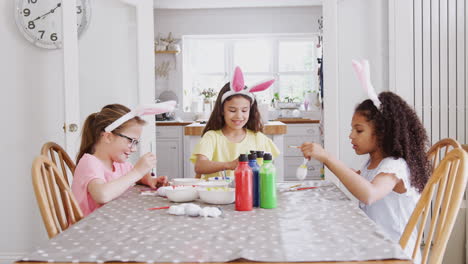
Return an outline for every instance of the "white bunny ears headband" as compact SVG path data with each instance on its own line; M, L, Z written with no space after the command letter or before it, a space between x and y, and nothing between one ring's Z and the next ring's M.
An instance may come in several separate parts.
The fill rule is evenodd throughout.
M375 90L371 82L370 77L369 62L366 60L358 61L353 59L352 64L352 65L359 80L364 90L366 91L369 98L373 103L379 111L381 103Z
M233 75L232 80L230 83L230 89L228 92L224 93L221 99L222 104L225 100L225 99L231 96L236 94L249 96L252 100L252 105L255 100L253 93L263 91L269 88L276 80L272 79L267 81L263 81L249 88L243 89L245 88L243 74L239 67L236 67Z
M147 115L154 115L169 112L174 110L176 103L175 101L167 101L162 103L150 104L140 105L133 109L128 113L119 118L105 128L105 132L110 132L112 131L127 121L137 116L142 117L140 116Z

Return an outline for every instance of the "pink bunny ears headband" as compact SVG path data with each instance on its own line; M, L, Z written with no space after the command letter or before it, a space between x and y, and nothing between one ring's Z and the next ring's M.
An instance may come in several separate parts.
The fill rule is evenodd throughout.
M379 101L378 96L371 82L370 77L369 62L366 60L358 61L353 59L352 64L352 65L359 80L364 90L366 91L369 98L373 103L377 109L379 109L381 104L380 99Z
M252 100L252 105L255 100L253 93L263 91L269 88L276 80L272 79L267 81L263 81L249 88L243 89L245 88L243 74L239 67L236 67L233 75L232 80L230 83L230 89L228 92L224 93L221 99L222 104L225 100L225 99L231 96L236 94L249 96Z
M160 103L141 105L133 109L128 113L119 118L105 128L105 132L110 132L112 131L127 121L137 116L142 117L140 116L147 115L154 115L168 112L172 111L175 107L176 103L175 101L168 101Z

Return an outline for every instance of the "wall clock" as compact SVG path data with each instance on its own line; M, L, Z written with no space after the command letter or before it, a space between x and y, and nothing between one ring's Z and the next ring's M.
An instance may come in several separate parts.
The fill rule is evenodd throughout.
M15 19L20 31L28 41L41 48L54 49L62 48L62 7L61 9L62 0L15 0L16 4ZM89 24L91 12L91 8L88 0L76 0L77 27L78 37L82 34Z

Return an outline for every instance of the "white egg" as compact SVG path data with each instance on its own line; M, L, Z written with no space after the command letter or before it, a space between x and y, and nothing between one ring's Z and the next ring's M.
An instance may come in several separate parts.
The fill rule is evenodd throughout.
M306 178L307 174L307 167L303 167L301 166L297 168L296 172L296 176L298 180L304 180Z
M185 211L187 215L192 216L199 216L201 209L202 208L198 205L191 203L187 204L185 204Z
M173 205L172 207L171 205L168 211L169 214L178 215L185 215L185 209L183 205Z

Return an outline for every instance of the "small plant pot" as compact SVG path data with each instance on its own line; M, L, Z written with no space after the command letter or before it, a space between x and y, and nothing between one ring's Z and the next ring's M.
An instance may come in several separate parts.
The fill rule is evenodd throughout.
M278 108L283 109L294 109L299 107L300 105L299 103L293 102L278 102Z

